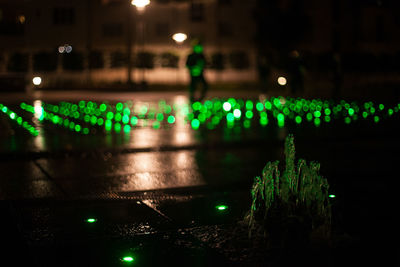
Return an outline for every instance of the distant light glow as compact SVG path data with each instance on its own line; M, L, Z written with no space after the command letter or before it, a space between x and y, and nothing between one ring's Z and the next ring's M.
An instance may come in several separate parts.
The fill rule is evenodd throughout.
M37 76L32 79L32 83L37 86L41 84L42 81L41 77Z
M85 220L87 221L85 222L90 223L94 223L98 220L94 218L89 218Z
M187 38L187 35L184 33L175 33L172 37L172 38L175 42L180 43L184 42Z
M217 205L215 208L220 211L224 211L224 210L228 209L228 206L224 205Z
M287 84L287 79L285 77L281 76L279 77L278 77L277 81L279 85L283 86Z
M125 262L130 263L128 262L133 262L134 260L135 259L131 256L126 256L122 258L122 261Z
M335 198L337 196L333 194L331 194L330 193L329 198Z
M141 12L142 11L144 11L145 7L150 4L150 0L132 0L131 3L131 5L134 5L137 9L137 10Z
M223 107L224 111L228 112L228 110L229 112L231 108L231 104L228 102L224 102Z

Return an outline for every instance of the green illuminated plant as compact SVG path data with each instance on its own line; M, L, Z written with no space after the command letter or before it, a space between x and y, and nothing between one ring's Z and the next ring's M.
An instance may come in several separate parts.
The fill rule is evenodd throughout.
M330 232L331 212L328 190L329 186L327 180L319 175L320 163L312 162L307 165L306 160L300 159L295 165L295 154L294 137L290 135L286 138L285 147L286 166L282 173L279 170L279 161L271 162L267 163L262 172L262 177L256 177L251 191L252 199L250 211L246 217L249 227L249 238L257 226L262 226L266 237L281 239L281 242L286 242L282 239L287 239L292 230L300 232L307 240L312 231L316 231L328 238Z

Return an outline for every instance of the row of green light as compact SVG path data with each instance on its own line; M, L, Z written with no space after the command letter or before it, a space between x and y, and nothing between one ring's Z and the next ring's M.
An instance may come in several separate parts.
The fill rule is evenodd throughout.
M35 113L39 113L40 115L38 119L40 120L38 121L46 120L52 122L53 124L63 126L68 129L75 132L80 133L87 134L89 133L89 129L85 127L83 127L79 124L67 118L65 119L51 112L45 111L42 106L39 112L35 110L34 106L27 104L23 102L23 103L20 104L21 109L22 109L31 113L35 114Z
M31 125L20 116L18 115L7 107L6 105L0 103L0 108L1 112L5 113L11 120L16 121L18 125L19 125L25 129L31 134L34 136L38 136L39 132L39 131L35 129L35 127Z
M358 112L361 110L355 102L349 103L343 100L336 105L331 101L322 101L318 99L309 100L303 99L297 99L278 97L274 97L269 100L262 101L257 101L255 106L251 100L244 101L231 98L221 103L218 99L215 103L217 108L221 107L225 113L228 127L232 126L235 120L238 120L244 112L239 109L245 105L245 119L243 123L245 128L250 127L250 121L254 116L254 107L259 113L260 125L265 126L269 123L267 112L270 112L277 121L278 127L283 127L285 123L285 118L293 119L298 124L302 123L304 115L308 122L314 121L315 126L319 126L322 121L329 123L333 118L337 119L344 116L344 122L347 124L358 119ZM193 107L194 112L200 112L197 118L192 114L192 127L197 130L206 117L203 113L214 104L205 102L203 106L200 102L194 102ZM394 109L388 109L388 116L392 115L400 109L398 104ZM378 109L382 111L384 108L383 104L380 104ZM379 121L379 117L375 115L374 119L375 123ZM221 120L211 120L217 123Z

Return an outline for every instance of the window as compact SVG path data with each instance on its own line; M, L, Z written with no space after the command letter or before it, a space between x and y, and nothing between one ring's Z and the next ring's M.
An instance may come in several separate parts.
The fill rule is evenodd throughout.
M151 69L154 68L154 54L149 52L140 52L137 54L136 61L136 67L139 68Z
M64 70L74 71L78 71L83 70L83 60L84 62L83 54L78 52L73 52L69 53L66 53L62 54L63 58L62 61L62 65Z
M60 7L58 8L54 8L53 11L53 23L56 25L70 25L75 23L75 9L73 8Z
M40 52L33 55L33 70L36 71L55 71L57 67L58 60L58 56L57 53Z
M233 32L232 25L228 23L224 22L219 22L218 25L218 35L222 37L229 37L233 36Z
M26 72L28 69L28 64L29 60L28 58L28 54L16 53L15 53L9 58L7 66L7 70L11 72Z
M125 53L119 52L114 52L112 53L111 54L111 58L110 67L113 68L118 68L126 66L127 62L127 57Z
M191 3L190 12L190 17L193 22L202 22L204 19L204 4L202 3Z
M117 37L122 36L123 32L123 30L122 23L107 23L102 25L102 32L103 36L108 37Z
M103 55L101 52L97 51L92 51L89 53L88 64L89 69L100 69L104 67L104 62Z
M168 23L159 22L155 24L155 34L158 36L166 36L171 33L170 32Z
M234 52L229 55L229 60L232 67L232 68L241 70L244 69L248 69L250 65L249 62L248 56L245 52L239 51L235 52Z
M221 53L218 52L211 55L211 57L210 68L212 69L221 70L225 69L225 56Z
M178 68L179 57L176 55L172 53L168 52L161 54L161 67L168 68Z

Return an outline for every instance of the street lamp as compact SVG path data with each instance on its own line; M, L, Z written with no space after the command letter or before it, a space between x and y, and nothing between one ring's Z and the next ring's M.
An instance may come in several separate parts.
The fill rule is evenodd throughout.
M146 6L150 4L150 0L131 0L131 5L135 6L139 14L139 22L138 24L141 42L142 50L144 50L144 21L142 15L146 7ZM145 71L143 67L141 73L142 86L145 86Z
M150 4L150 0L132 0L131 3L131 5L137 6L136 7L139 12L143 12L146 6Z
M187 35L184 33L176 33L174 34L173 34L172 38L176 43L180 44L186 40L187 39Z

